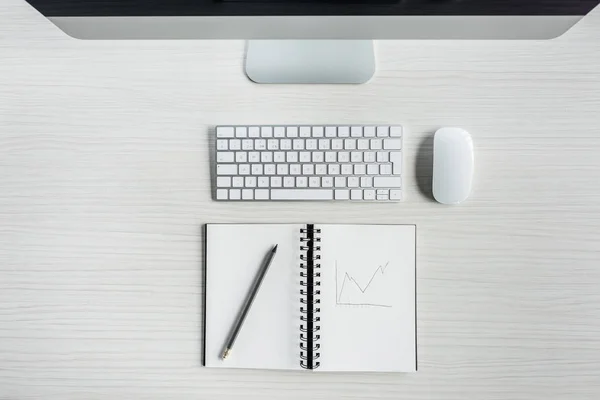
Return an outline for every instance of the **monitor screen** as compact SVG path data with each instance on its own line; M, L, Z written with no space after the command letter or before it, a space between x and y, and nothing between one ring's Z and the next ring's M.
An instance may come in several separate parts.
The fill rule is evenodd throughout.
M75 17L88 16L92 17L109 16L303 16L332 16L361 15L384 16L421 15L454 16L458 15L473 16L533 16L537 15L558 16L584 16L598 4L598 0L117 0L26 0L45 16Z

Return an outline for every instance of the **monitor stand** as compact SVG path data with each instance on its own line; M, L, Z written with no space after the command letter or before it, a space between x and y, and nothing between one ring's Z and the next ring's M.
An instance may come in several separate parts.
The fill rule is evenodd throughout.
M367 82L373 75L375 71L375 61L373 41L369 40L249 40L247 47L247 53L245 67L246 74L251 80L257 83L284 84L359 84Z

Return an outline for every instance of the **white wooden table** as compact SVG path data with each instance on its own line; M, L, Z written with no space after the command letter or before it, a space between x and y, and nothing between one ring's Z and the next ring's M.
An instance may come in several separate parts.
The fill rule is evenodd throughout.
M250 83L242 74L243 41L171 41L125 42L77 41L66 36L21 0L0 1L0 399L408 399L413 400L598 399L600 387L600 9L560 39L542 42L377 42L379 72L369 84L360 86L261 86ZM416 374L321 374L281 372L213 370L200 367L202 339L201 225L208 222L305 222L412 223L418 224L418 326L420 371ZM400 123L406 126L407 201L401 204L252 203L219 203L211 201L208 155L208 127L225 123ZM457 125L471 131L477 146L476 189L467 204L446 208L431 201L426 189L430 183L431 135L437 127Z

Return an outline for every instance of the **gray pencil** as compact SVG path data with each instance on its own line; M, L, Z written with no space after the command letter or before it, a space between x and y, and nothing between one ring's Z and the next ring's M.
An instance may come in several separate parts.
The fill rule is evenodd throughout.
M269 252L265 258L262 266L256 278L255 279L239 315L230 335L222 355L222 359L224 360L229 356L236 339L248 313L259 290L268 269L276 253L278 245L275 245Z

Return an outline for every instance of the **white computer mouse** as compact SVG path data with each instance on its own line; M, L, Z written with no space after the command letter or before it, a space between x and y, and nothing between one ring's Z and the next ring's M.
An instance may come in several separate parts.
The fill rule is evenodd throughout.
M468 198L471 192L474 170L474 155L473 142L470 134L465 129L448 127L439 129L435 134L434 138L433 153L433 180L432 187L435 200L443 204L459 204Z

